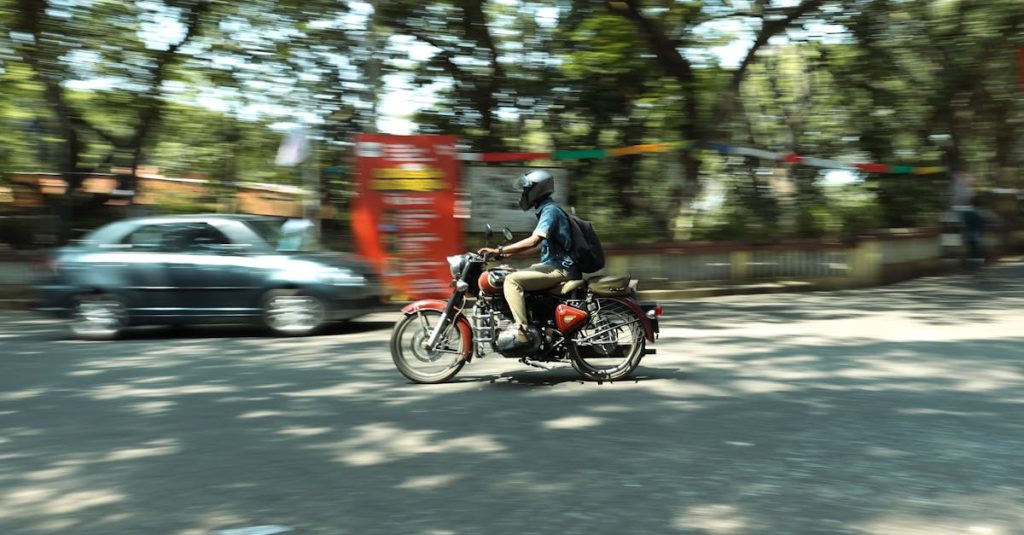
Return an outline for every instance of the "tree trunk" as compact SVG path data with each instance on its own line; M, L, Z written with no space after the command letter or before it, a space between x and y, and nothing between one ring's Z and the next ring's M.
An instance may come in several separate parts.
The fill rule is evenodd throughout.
M619 214L625 218L633 217L637 208L637 202L635 185L636 169L640 156L636 155L632 155L617 158L613 165L612 180L617 199ZM627 107L627 113L629 117L629 122L624 131L622 142L623 146L630 146L642 143L644 130L642 117L636 117L632 103Z
M697 82L693 66L689 60L679 52L679 44L670 38L657 22L649 19L642 13L638 0L608 1L608 8L634 24L667 75L671 76L680 84L684 97L684 116L686 120L680 131L685 141L695 142L699 147L710 141L709 137L718 133L725 127L740 85L758 50L774 36L784 31L800 17L819 8L824 4L824 0L804 0L798 5L781 12L784 17L764 21L751 48L737 70L732 75L729 87L723 94L711 115L711 128L702 127ZM684 206L691 205L702 190L700 179L701 161L695 154L685 150L680 158L684 173L682 183L672 189L668 212L659 216L659 222L667 232L672 233L675 219Z
M496 114L498 105L497 95L505 78L505 72L498 60L498 51L490 32L483 6L483 0L460 0L458 4L463 13L463 30L466 36L477 44L486 54L491 70L490 76L485 79L474 77L472 81L474 89L472 97L476 110L481 115L481 128L485 134L480 144L482 152L499 152L505 150L505 145L497 126Z

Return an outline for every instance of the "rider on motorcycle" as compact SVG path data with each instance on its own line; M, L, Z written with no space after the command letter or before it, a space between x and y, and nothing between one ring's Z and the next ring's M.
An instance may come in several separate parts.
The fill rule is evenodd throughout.
M527 344L530 340L527 328L528 324L525 297L526 292L548 289L566 281L581 278L581 274L570 254L572 250L572 237L570 225L567 215L552 198L554 191L554 178L549 172L542 170L528 172L518 178L517 185L522 191L518 206L524 211L534 208L539 221L531 236L511 244L494 248L481 248L478 253L495 255L500 258L516 255L532 255L539 251L541 262L523 270L512 273L506 278L503 286L505 298L509 305L515 323L510 328L517 344Z

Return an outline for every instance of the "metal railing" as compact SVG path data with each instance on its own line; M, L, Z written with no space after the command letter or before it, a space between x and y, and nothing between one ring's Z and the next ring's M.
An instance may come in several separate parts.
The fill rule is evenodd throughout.
M811 242L757 246L734 244L668 244L646 247L610 248L607 252L609 272L628 272L634 278L652 282L697 283L707 281L733 282L783 280L845 279L862 284L880 281L888 268L896 266L924 265L941 259L940 235L933 231L911 231L868 237L853 245Z

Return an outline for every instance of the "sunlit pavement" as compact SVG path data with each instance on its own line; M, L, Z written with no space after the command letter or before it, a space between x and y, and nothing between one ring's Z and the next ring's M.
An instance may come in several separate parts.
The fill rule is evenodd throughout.
M394 369L387 349L391 316L375 316L313 338L277 339L246 329L157 330L134 333L124 340L102 343L67 340L58 324L27 313L0 312L0 533L146 534L202 534L267 525L265 532L334 534L615 533L771 534L814 533L889 534L1024 534L1024 265L990 269L983 282L957 275L862 291L729 297L667 304L658 355L647 357L634 380L611 384L581 383L570 368L547 372L492 356L467 366L452 385L411 386Z

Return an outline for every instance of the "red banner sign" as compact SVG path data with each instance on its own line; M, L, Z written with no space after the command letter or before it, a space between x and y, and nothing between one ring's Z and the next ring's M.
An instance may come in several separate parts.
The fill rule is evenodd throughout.
M398 300L405 300L448 296L451 278L446 256L464 253L460 219L455 218L456 191L459 183L459 166L456 157L455 136L360 134L356 138L358 193L351 212L353 229L358 251L375 265Z

